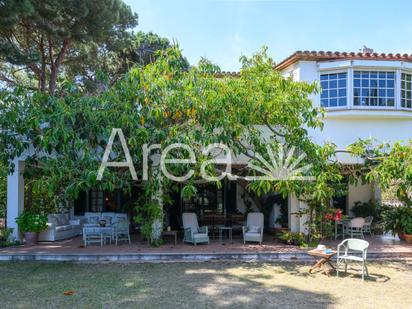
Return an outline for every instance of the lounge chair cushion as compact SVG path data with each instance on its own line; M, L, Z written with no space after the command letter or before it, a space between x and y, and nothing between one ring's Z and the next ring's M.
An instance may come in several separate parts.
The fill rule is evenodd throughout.
M70 225L60 225L62 226L57 226L56 229L57 232L65 231L73 229L72 228L72 226Z
M248 225L247 231L251 233L259 233L260 231L260 227L255 225L250 225L249 227Z

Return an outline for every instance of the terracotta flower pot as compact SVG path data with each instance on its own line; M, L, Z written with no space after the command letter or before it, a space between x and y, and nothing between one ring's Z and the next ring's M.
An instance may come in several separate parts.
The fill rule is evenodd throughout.
M397 232L399 239L404 241L405 239L405 233L404 235L403 231L399 231L401 230L397 231Z
M25 232L24 234L25 244L28 246L32 246L36 244L37 244L38 238L38 233L36 232Z
M404 238L405 241L409 243L412 243L412 234L403 234Z

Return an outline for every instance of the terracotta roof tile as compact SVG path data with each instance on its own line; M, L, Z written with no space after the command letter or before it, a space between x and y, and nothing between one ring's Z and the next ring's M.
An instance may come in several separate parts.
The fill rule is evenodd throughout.
M399 54L387 53L389 54L382 53L378 54L378 53L347 52L317 51L307 51L297 51L276 65L274 69L282 70L294 63L301 60L325 61L330 60L384 60L388 61L393 60L400 60L405 61L412 62L412 54Z

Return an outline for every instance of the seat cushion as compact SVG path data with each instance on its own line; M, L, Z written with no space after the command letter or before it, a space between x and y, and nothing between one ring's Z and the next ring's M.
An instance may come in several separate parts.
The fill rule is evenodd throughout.
M56 229L57 232L60 232L70 230L72 229L72 226L70 225L60 225L62 226L57 226Z
M98 224L98 223L100 219L100 217L98 216L90 216L88 217L87 218L87 223L92 224Z
M258 233L260 232L260 228L259 226L251 225L249 226L248 227L248 232L253 233Z
M199 239L208 238L208 235L205 233L195 233L193 236L194 239Z
M102 216L102 218L100 219L105 220L106 224L106 226L110 226L113 222L112 221L113 218L110 216Z
M260 236L260 233L252 232L246 232L245 235L245 237L250 238L260 238L261 234Z
M59 222L58 218L54 215L53 214L49 214L48 217L48 223L51 223L55 225L55 226L59 226L60 225Z
M54 215L56 216L58 221L58 225L62 225L61 226L65 225L69 225L69 218L67 214L58 214Z

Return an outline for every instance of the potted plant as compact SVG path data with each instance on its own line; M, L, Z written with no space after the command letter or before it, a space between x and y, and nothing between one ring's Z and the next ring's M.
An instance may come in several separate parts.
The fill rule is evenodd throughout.
M382 213L383 224L385 232L390 232L394 235L398 234L398 236L401 240L405 240L412 243L412 207L406 206L392 207L394 206L386 206Z
M303 233L293 232L288 231L284 231L279 238L282 242L289 245L302 246L306 245L305 241L305 237Z
M412 207L404 206L401 211L400 228L403 235L404 240L410 243L412 243Z
M47 215L36 214L28 211L24 211L21 215L16 218L16 222L18 225L20 230L24 235L26 245L33 245L37 243L38 233L46 229L47 227Z

